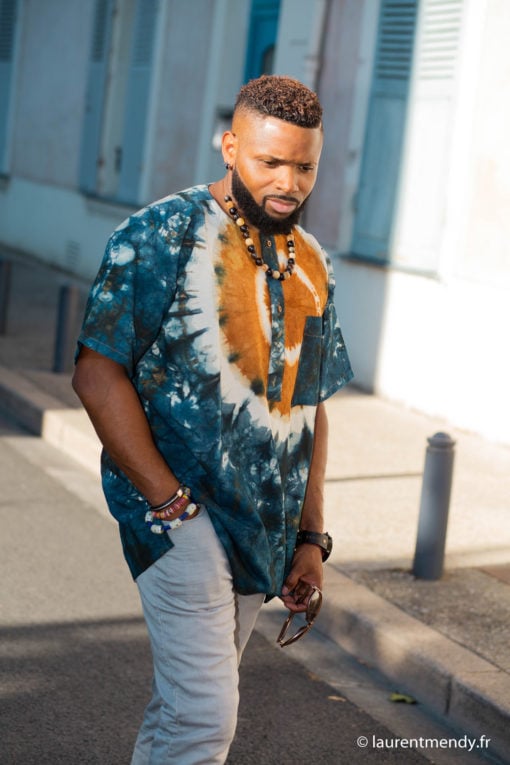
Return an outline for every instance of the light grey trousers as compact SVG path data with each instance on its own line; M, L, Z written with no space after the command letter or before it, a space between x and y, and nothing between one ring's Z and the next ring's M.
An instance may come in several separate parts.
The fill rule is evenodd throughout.
M235 732L238 702L238 665L264 599L263 595L240 596L234 592L230 567L223 548L214 530L206 509L202 508L199 514L171 532L174 547L136 579L150 638L154 664L153 695L145 711L144 719L135 744L131 765L210 765L224 763Z

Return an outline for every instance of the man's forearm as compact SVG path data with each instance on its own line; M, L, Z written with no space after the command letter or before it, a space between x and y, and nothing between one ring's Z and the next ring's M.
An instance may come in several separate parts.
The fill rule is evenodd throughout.
M84 348L72 382L89 416L101 442L112 459L150 503L155 505L163 502L174 493L179 483L155 445L148 422L136 391L121 366Z
M328 425L327 416L324 403L320 403L317 408L315 424L314 443L308 482L301 515L300 528L311 531L320 532L324 531L324 486L327 460L328 440Z
M327 457L328 422L324 405L320 403L317 409L315 425L314 444L308 482L303 505L300 522L300 529L309 531L322 533L324 522L324 485ZM322 551L316 544L306 543L298 546L294 554L291 570L282 589L282 599L285 605L292 611L303 611L306 607L300 596L301 588L306 588L313 585L322 589L323 581L323 572Z

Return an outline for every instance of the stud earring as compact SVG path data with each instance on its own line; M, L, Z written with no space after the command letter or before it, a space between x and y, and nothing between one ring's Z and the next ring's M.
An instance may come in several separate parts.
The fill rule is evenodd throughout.
M231 164L227 163L225 163L225 166L226 170L232 170L233 168L233 166Z

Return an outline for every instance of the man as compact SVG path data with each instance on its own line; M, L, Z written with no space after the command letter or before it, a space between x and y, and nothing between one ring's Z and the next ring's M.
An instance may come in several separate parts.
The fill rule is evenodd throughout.
M223 135L222 149L227 171L222 180L172 195L131 216L111 237L88 303L73 383L104 445L102 461L103 486L110 509L118 521L126 559L139 588L154 659L153 693L136 743L132 763L223 764L235 730L238 696L238 662L265 596L280 596L291 611L304 610L311 586L322 587L323 537L323 488L326 458L327 424L323 401L349 380L352 375L332 302L332 272L325 253L297 222L316 180L322 144L322 109L315 94L291 78L268 76L249 82L238 94L231 130Z

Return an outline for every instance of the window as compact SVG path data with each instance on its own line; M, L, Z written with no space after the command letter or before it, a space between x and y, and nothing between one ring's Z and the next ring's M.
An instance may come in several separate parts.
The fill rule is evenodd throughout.
M154 43L158 4L156 0L96 0L90 57L80 169L81 187L85 192L121 202L135 204L139 202L139 190L143 164L149 95L152 72Z
M245 68L245 82L251 79L256 78L264 74L269 74L273 73L273 67L280 8L280 0L252 0Z

